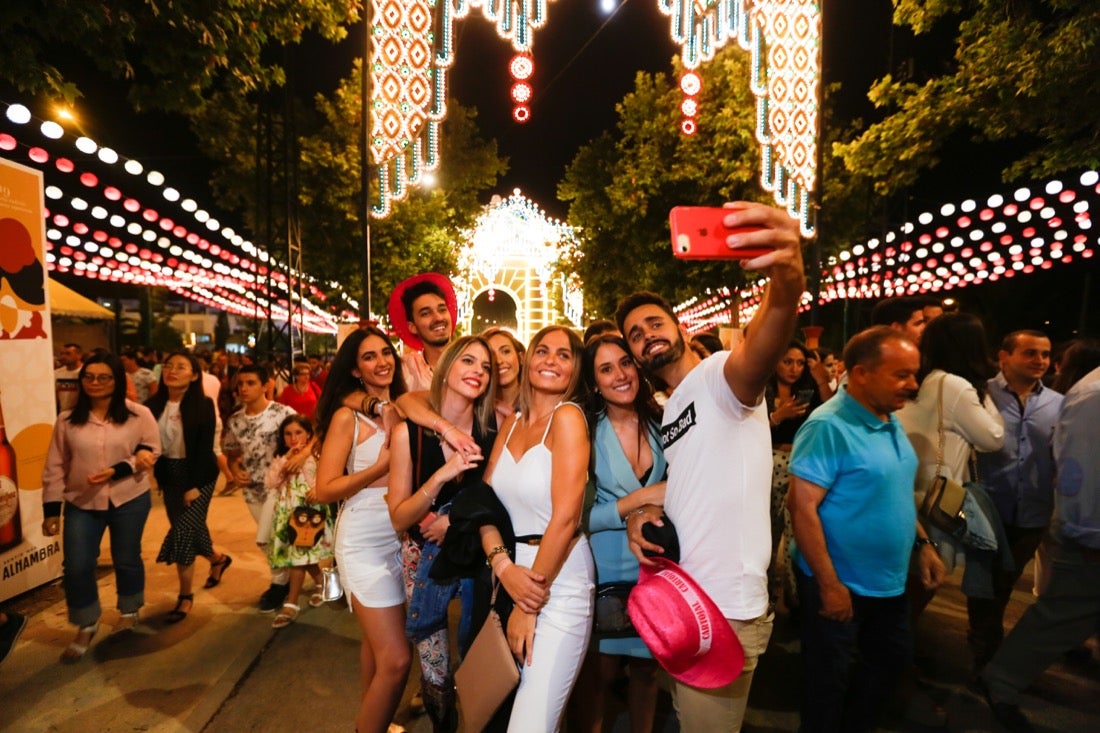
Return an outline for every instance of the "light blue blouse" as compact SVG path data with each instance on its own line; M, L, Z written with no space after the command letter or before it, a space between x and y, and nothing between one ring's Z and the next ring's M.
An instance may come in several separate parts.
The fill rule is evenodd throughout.
M618 513L616 501L641 488L642 484L636 476L614 430L606 416L600 416L593 437L594 473L596 486L595 501L588 518L590 542L596 565L597 584L613 582L634 582L638 579L639 565L628 546L625 521ZM602 639L598 648L601 653L649 658L651 654L642 641L636 637L621 639ZM654 462L645 485L651 485L666 480L667 467L656 426L651 424L646 432Z

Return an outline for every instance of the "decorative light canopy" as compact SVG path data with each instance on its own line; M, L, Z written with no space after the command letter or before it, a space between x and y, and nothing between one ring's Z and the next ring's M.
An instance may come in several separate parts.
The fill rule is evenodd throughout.
M660 10L671 17L670 37L682 47L683 66L690 71L711 58L732 39L752 54L751 88L757 99L757 137L762 146L763 168L761 182L800 224L804 236L812 236L811 200L816 184L821 17L820 3L813 0L657 0Z
M822 274L820 304L846 298L875 298L951 290L1050 269L1057 265L1095 258L1100 252L1100 234L1093 230L1091 215L1100 205L1100 172L1091 169L1080 174L1075 182L1052 179L1035 190L1027 186L989 196L983 204L971 199L942 205L937 212L925 212L882 237L859 243L830 258ZM726 290L704 293L676 306L675 311L690 333L735 320L730 317L737 306L740 323L747 323L760 305L766 281L758 280L735 294ZM803 294L802 308L810 306L810 293Z
M85 136L71 142L77 154L70 158L64 135L57 137L47 121L38 126L47 140L40 146L21 142L14 134L0 131L0 154L19 161L22 155L45 174L46 261L49 269L95 279L163 287L192 300L242 316L255 317L258 311L276 320L299 320L298 308L304 329L316 332L335 332L335 318L312 300L326 300L313 278L291 269L289 279L271 263L268 253L220 222L191 198L186 198L157 171L147 171L139 161L125 158ZM24 105L8 105L5 117L21 127L34 118ZM308 298L300 301L296 286L300 280L308 292ZM163 206L150 201L159 189Z

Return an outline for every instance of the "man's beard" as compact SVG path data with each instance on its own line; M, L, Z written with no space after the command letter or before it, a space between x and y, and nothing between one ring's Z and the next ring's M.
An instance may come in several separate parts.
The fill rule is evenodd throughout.
M427 334L421 336L421 340L426 344L435 347L443 347L449 344L454 329L449 326L444 335L436 336L433 328L429 329Z
M643 370L650 374L656 374L664 368L669 365L680 360L684 355L686 347L685 342L681 333L677 330L677 337L675 341L671 343L669 348L652 356L643 355L639 360Z

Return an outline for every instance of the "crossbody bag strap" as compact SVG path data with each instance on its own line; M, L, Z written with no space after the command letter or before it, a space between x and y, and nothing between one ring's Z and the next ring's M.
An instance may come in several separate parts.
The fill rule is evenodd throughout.
M936 461L936 470L935 475L941 475L944 460L945 444L945 437L943 411L943 386L947 376L945 372L939 383L938 388L937 408L938 420L937 426L938 434Z

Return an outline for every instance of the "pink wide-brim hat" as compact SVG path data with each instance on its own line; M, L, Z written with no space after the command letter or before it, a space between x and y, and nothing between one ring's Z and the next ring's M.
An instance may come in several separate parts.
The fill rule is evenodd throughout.
M433 272L419 274L405 279L396 286L390 296L387 309L390 323L394 331L407 346L418 351L423 350L424 345L421 339L410 330L402 300L402 296L406 289L421 282L430 281L442 290L447 308L450 314L453 328L457 326L457 300L453 286L449 279L444 275Z
M655 557L656 567L641 566L638 582L628 598L628 613L635 629L662 667L674 678L693 687L711 689L727 685L739 676L744 666L744 651L735 633L717 605L680 566L666 559Z

